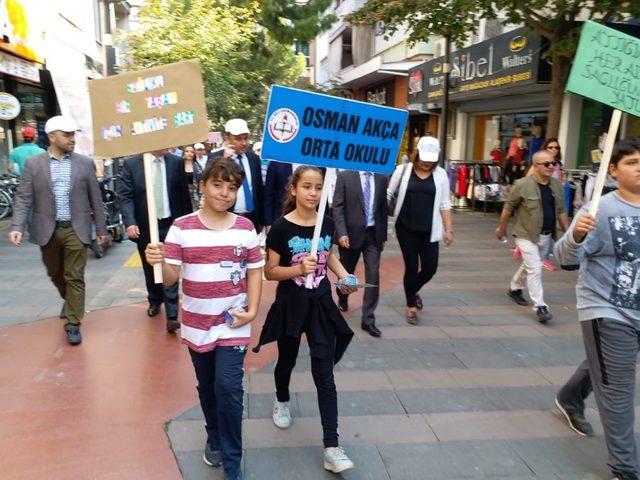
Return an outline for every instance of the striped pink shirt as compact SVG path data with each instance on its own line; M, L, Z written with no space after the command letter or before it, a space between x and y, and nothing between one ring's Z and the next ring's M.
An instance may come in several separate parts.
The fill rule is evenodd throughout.
M223 313L230 309L245 309L247 302L247 288L246 269L260 268L265 264L259 245L259 239L250 220L237 215L233 225L226 229L214 229L206 226L201 220L199 214L195 212L175 220L168 233L164 243L165 261L169 264L182 265L182 282L183 298L181 322L181 341L197 352L205 352L213 350L217 346L249 345L251 331L249 324L237 329L230 329L225 322Z

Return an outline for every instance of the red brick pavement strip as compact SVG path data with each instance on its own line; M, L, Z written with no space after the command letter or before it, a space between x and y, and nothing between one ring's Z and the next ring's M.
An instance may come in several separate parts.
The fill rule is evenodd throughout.
M187 352L176 337L165 332L163 315L153 318L146 317L146 303L93 311L86 316L82 329L84 340L80 347L67 346L60 319L49 319L0 328L0 386L0 451L5 452L0 461L0 478L4 480L44 478L48 480L89 479L180 479L181 475L164 431L164 424L198 402L195 387L195 380ZM392 289L402 277L402 259L392 257L383 259L381 268L382 292ZM275 345L268 345L257 355L250 353L246 361L247 372L255 371L273 360L276 355ZM254 326L252 344L256 342L264 317L275 292L275 282L264 282L260 317ZM351 310L360 308L361 295L352 295Z

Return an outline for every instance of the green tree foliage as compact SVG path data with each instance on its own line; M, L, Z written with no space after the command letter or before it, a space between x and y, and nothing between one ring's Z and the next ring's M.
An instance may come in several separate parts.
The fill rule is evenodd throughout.
M246 2L242 5L232 5L229 1L194 0L149 0L140 13L141 28L123 34L122 38L127 46L125 69L133 70L171 63L187 59L199 59L201 63L209 119L212 128L218 129L230 118L239 117L246 118L257 138L262 128L269 88L272 84L293 85L304 71L304 58L295 56L289 46L276 42L271 33L256 22L256 16L260 11L261 2Z
M318 34L327 29L336 21L337 17L328 10L333 0L310 0L306 1L294 0L264 0L260 2L261 10L257 16L257 21L272 33L274 38L284 44L291 44L295 42L311 42Z
M579 36L580 25L575 22L579 20L610 21L628 16L640 17L640 1L636 0L451 0L368 0L364 6L348 18L351 22L372 24L380 21L384 32L391 33L401 27L408 27L411 41L425 41L430 35L449 36L452 41L460 44L477 29L480 18L492 19L500 12L510 24L523 24L549 41L552 64L552 77L550 107L547 129L547 137L556 136L559 128L562 99Z

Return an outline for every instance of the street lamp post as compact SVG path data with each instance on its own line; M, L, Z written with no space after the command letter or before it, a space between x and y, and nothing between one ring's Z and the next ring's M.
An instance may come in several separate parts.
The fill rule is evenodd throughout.
M441 150L440 163L443 164L447 158L447 133L449 110L449 83L451 67L450 58L451 48L450 35L445 35L445 51L444 60L442 68L443 74L443 99L440 129L439 128Z

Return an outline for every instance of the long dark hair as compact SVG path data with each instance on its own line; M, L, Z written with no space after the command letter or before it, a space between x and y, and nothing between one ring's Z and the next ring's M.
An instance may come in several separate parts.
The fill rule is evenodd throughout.
M557 138L550 138L546 139L541 148L541 150L547 150L548 145L551 143L557 143L558 147L558 153L556 157L555 156L555 160L561 163L562 161L562 153L560 144Z
M296 188L299 181L301 177L305 172L310 171L316 172L322 176L323 176L323 172L318 167L312 166L304 165L298 167L292 174L288 182L286 187L287 197L283 203L283 207L282 216L283 216L295 210L296 206L296 197L291 193L292 189Z

